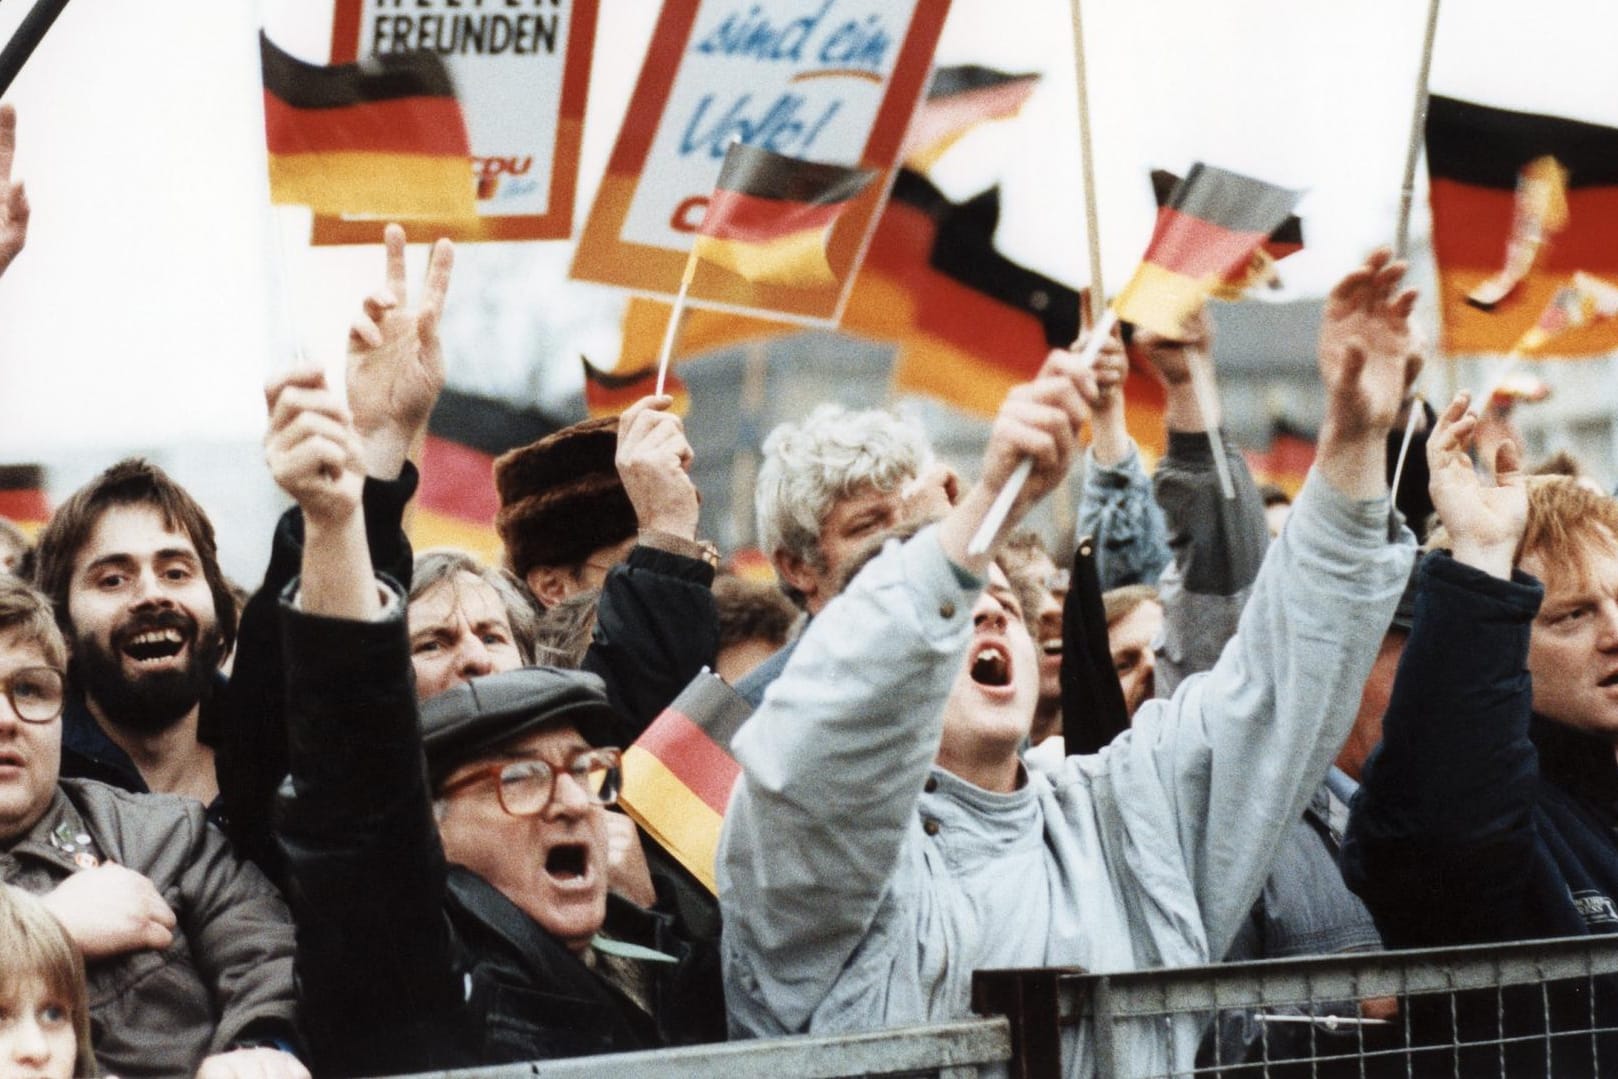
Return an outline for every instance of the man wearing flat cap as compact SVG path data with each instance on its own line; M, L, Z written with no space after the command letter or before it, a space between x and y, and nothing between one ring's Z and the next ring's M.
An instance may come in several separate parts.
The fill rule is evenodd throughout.
M606 808L616 799L618 783L617 718L599 677L583 672L531 667L470 680L416 707L401 595L373 577L358 500L364 477L348 444L353 432L334 406L326 423L308 418L305 437L270 442L270 469L305 512L306 537L301 578L283 601L291 768L281 795L277 835L286 858L297 937L297 972L306 1034L320 1075L387 1074L648 1048L724 1036L713 952L688 944L672 917L608 894Z

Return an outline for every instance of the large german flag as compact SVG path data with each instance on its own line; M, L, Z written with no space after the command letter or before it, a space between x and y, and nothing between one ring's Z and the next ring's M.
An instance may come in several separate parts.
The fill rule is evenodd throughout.
M917 111L907 132L901 156L905 166L924 174L963 137L984 123L1016 115L1036 88L1040 77L1037 73L1009 73L976 65L941 67L935 71L926 99Z
M625 752L623 759L624 786L620 802L628 814L702 884L716 894L715 869L718 841L725 811L741 768L729 752L730 740L752 712L751 707L717 675L704 670Z
M1580 271L1609 279L1618 278L1618 129L1551 116L1508 111L1434 95L1430 101L1426 132L1434 251L1439 270L1443 349L1453 354L1508 353L1535 324L1573 273ZM1560 355L1590 355L1618 348L1610 324L1595 323L1558 335L1554 352ZM1484 306L1467 302L1492 277L1501 281ZM1558 176L1564 192L1557 197Z
M1160 208L1153 236L1139 269L1113 303L1120 318L1168 337L1178 333L1182 324L1222 283L1246 269L1253 255L1293 211L1302 193L1198 162Z
M443 60L431 52L395 53L359 63L322 67L297 60L260 33L265 115L272 203L306 205L323 214L375 217L472 217L476 214L469 145L464 120Z
M826 258L826 238L842 212L876 175L875 171L801 160L737 141L729 147L716 188L710 198L693 250L700 259L756 283L808 287L835 284L837 279Z
M446 387L433 410L420 462L421 484L407 525L412 544L418 550L444 546L467 551L492 564L500 564L501 544L493 524L500 504L491 473L494 458L507 450L528 444L562 427L558 421L535 411L516 408L505 402Z
M592 418L621 414L638 400L655 393L658 368L655 364L625 373L603 371L581 356L584 372L584 395L587 413ZM681 416L688 414L690 403L689 392L685 384L671 369L666 375L664 391L675 400L670 411Z

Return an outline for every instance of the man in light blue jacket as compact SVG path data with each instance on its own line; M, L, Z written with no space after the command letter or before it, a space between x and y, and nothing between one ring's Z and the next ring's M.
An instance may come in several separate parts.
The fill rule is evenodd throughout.
M1075 964L1097 973L1218 961L1258 892L1277 844L1323 776L1355 713L1361 689L1409 570L1414 541L1390 522L1382 442L1418 365L1407 322L1414 294L1397 290L1404 268L1380 251L1336 287L1327 306L1319 360L1329 399L1316 466L1284 537L1270 549L1236 638L1212 671L1188 679L1171 700L1147 703L1130 730L1096 756L1070 758L1054 776L1027 772L1017 755L1038 698L1038 660L1013 596L988 554L968 555L968 540L1021 456L1033 459L1033 473L1002 534L1063 477L1095 387L1091 374L1060 355L1002 406L985 456L982 479L938 526L884 552L821 615L732 748L745 771L729 809L718 862L727 1002L733 1035L847 1032L967 1016L974 969ZM1191 1066L1202 1022L1190 1015L1170 1026L1123 1029L1122 1056L1133 1075ZM1089 1022L1070 1028L1065 1047L1069 1075L1095 1073Z

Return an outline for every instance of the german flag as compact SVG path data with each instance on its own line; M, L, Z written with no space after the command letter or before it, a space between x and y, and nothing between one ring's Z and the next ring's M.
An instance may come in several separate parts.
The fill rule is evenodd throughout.
M24 533L33 538L52 515L46 492L44 468L37 464L17 464L13 465L0 465L0 516L19 526Z
M584 372L584 394L586 407L589 417L593 418L620 414L640 399L655 393L657 371L656 364L623 374L602 371L581 355ZM690 404L689 391L685 384L671 369L665 379L665 393L675 398L671 410L682 417L688 413Z
M1618 303L1618 285L1582 272L1574 274L1570 282L1559 289L1536 323L1519 340L1512 351L1519 353L1548 353L1554 341L1561 352L1563 340L1581 330L1593 327L1595 334L1582 334L1587 340L1586 348L1593 350L1618 349ZM1605 346L1597 344L1594 339L1598 335L1605 339Z
M843 210L871 181L876 171L805 161L739 142L729 146L717 185L710 199L693 248L697 257L754 283L806 287L832 285L838 281L826 258L826 239Z
M443 61L432 52L395 53L359 63L322 67L297 60L260 33L265 117L272 204L304 204L323 214L394 218L424 217L451 218L476 216L469 144L463 117Z
M431 414L420 463L421 481L407 528L412 543L417 550L446 546L466 551L491 564L500 564L501 544L494 525L500 502L492 477L493 459L507 450L530 443L560 428L563 424L539 412L516 408L505 402L446 387Z
M1244 451L1244 455L1255 482L1275 484L1293 498L1297 496L1316 457L1316 439L1283 422L1276 422L1272 429L1270 445L1263 451Z
M1254 251L1247 264L1228 276L1212 293L1215 298L1231 301L1239 300L1250 290L1261 285L1277 288L1281 283L1276 263L1304 248L1304 240L1301 219L1291 214ZM1156 205L1161 208L1167 205L1182 178L1169 170L1155 169L1150 174Z
M926 99L917 111L908 130L901 156L906 167L925 174L945 153L970 132L985 123L1015 116L1037 87L1040 76L1036 73L1008 73L976 65L940 67L934 74Z
M624 785L620 803L629 815L703 885L715 894L717 848L723 817L741 769L728 750L732 738L753 709L718 676L707 670L697 676L626 751L623 758Z
M1252 256L1292 212L1302 194L1198 162L1160 208L1154 233L1139 269L1113 303L1120 319L1171 337L1222 283L1245 270Z
M1506 353L1521 342L1575 271L1618 280L1618 129L1552 116L1510 111L1434 95L1430 100L1426 131L1434 252L1439 271L1442 347L1451 354ZM1563 334L1556 343L1558 355L1592 355L1613 349L1615 340L1607 327L1595 325Z

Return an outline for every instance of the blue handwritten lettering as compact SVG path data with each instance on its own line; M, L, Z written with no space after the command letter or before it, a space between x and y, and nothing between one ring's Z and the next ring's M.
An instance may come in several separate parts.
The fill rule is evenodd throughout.
M824 0L815 12L776 26L756 3L743 12L738 9L726 15L715 29L693 47L696 52L713 55L750 57L766 61L800 63L805 45L836 0Z
M712 159L722 159L733 138L777 152L797 156L807 156L821 132L842 107L842 101L833 100L817 112L810 112L806 106L807 99L801 94L783 93L760 112L753 109L753 94L742 94L711 124L706 121L710 108L716 108L716 95L711 93L701 97L680 140L678 151L681 157L704 152Z
M863 24L851 20L844 23L828 38L819 53L819 61L826 66L862 67L872 71L883 70L885 57L892 41L884 29L879 15L867 15Z

